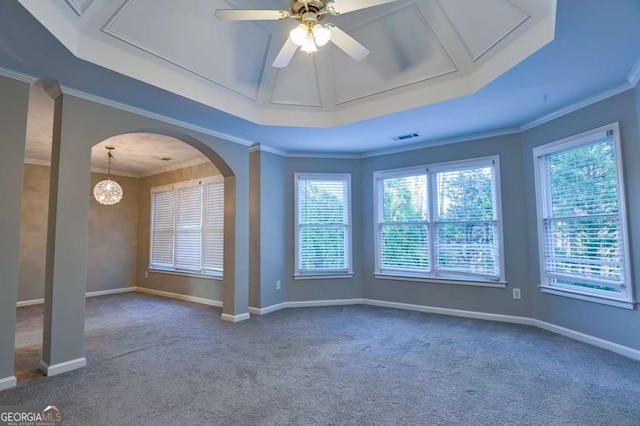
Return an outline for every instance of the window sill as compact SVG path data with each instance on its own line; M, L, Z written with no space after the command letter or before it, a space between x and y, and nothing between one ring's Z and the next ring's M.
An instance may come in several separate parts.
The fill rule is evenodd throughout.
M602 304L610 306L633 310L637 302L633 301L628 301L589 294L586 294L581 292L562 289L542 285L538 285L541 289L542 293L572 298L585 301Z
M318 273L311 273L309 274L294 274L294 280L311 280L334 279L352 279L355 275L352 273L324 273L326 274Z
M167 270L154 268L149 268L147 272L153 273L171 275L186 277L198 278L212 280L221 281L223 280L223 276L216 275L187 272L171 270Z
M403 281L420 282L436 284L457 285L481 287L496 288L506 288L508 282L501 281L466 280L449 278L432 278L422 277L391 274L384 274L378 273L373 276L378 279L387 280Z

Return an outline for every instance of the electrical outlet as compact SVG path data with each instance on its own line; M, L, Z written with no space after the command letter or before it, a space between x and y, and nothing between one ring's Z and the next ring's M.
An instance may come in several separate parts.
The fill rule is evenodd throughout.
M282 281L278 280L276 282L276 289L279 290L281 289L281 282Z
M147 279L149 274L148 271L149 270L145 270L144 276L145 274L145 279Z
M518 288L514 288L513 291L513 299L517 299L517 300L521 299L521 290Z

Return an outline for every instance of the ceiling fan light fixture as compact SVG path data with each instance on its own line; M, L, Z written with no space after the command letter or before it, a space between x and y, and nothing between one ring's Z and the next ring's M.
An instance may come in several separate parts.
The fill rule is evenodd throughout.
M299 46L303 46L307 40L309 31L305 24L300 24L290 32L290 38L295 44Z
M315 43L319 46L324 46L329 42L331 38L331 34L330 30L319 24L317 24L312 28L312 32L315 38Z
M318 51L317 50L317 49L315 41L313 34L309 32L304 43L301 48L302 51L311 54Z

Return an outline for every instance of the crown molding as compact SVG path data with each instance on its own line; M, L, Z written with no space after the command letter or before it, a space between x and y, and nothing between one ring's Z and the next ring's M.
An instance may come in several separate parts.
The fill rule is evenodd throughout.
M4 68L0 67L0 75L9 78L31 84L37 81L37 78L23 73L14 71Z
M205 158L198 158L196 159L170 165L157 169L156 169L151 172L142 174L136 177L143 178L158 175L164 173L170 172L176 170L192 167L202 164L211 163L209 159Z
M111 175L123 177L135 178L137 179L156 175L172 171L195 166L201 164L209 163L209 159L196 159L161 168L148 173L140 174L136 174L112 168ZM33 158L24 158L24 164L49 167L51 166L50 160L45 160ZM108 169L93 167L90 169L92 173L108 174Z
M619 94L634 87L627 81L593 96L565 107L525 124L520 127L520 131L526 131L539 126L556 119L584 108L601 101Z
M249 152L253 152L262 151L271 153L276 155L283 156L288 156L286 152L263 144L256 143L249 148Z
M640 80L640 56L632 68L627 78L628 82L630 83L632 87L636 86Z
M67 86L61 86L63 93L69 95L107 106L143 116L170 124L187 129L219 138L232 142L246 146L252 146L254 142L227 134L192 124L140 108L131 106L115 101L71 88Z
M286 155L287 158L315 158L338 159L357 159L361 158L361 154L337 153L317 153L295 152L287 152Z
M33 165L50 167L51 165L50 160L46 160L31 158L25 157L24 162L26 164Z
M366 152L360 155L360 158L366 158L399 153L438 146L483 139L520 133L520 128L506 128L506 129L465 135L456 137L427 141L400 147L382 149Z

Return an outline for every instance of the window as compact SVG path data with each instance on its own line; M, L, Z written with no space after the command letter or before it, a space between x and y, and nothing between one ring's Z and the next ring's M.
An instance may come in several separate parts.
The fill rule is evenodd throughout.
M496 283L504 287L504 272L501 251L502 231L497 156L467 161L379 172L375 173L375 213L376 275L383 278L387 276Z
M563 295L625 307L632 307L631 300L629 257L619 134L618 125L615 124L534 149L542 288L544 292Z
M222 276L223 265L224 185L222 177L214 177L151 189L151 243L150 268L170 271Z
M351 237L350 220L350 175L338 174L295 174L296 214L296 271L295 276L299 278L328 275L345 275L350 276L352 272L350 244Z

